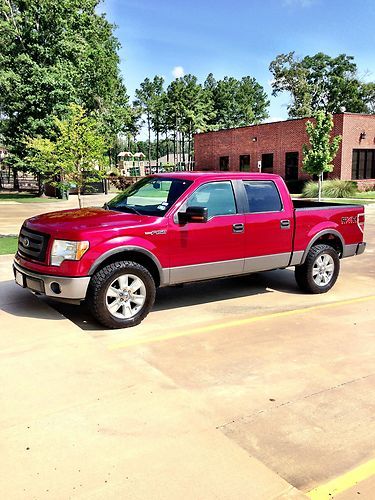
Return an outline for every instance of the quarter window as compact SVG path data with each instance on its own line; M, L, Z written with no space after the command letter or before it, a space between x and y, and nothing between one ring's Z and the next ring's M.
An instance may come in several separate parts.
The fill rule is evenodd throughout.
M235 214L237 211L234 195L231 183L226 181L221 182L214 182L205 184L198 188L190 197L187 202L187 207L193 206L204 207L208 208L208 216L209 218L214 216Z
M266 212L274 212L282 210L282 203L276 185L271 181L244 181L245 188L249 205L249 213Z

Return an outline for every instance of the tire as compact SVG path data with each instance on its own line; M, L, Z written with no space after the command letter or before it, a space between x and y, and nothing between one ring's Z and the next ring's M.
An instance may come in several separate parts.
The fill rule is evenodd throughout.
M95 273L90 282L87 295L87 303L90 310L97 321L108 328L126 328L138 325L148 314L154 304L156 289L154 280L149 272L146 268L135 262L127 261L111 263Z
M312 247L308 253L305 262L301 265L295 267L295 275L296 281L301 290L305 292L314 294L325 293L333 287L337 279L340 268L340 262L338 254L335 249L328 245L324 244L319 244Z

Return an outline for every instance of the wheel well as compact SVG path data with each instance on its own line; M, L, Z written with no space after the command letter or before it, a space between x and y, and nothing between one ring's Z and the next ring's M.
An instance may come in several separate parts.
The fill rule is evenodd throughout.
M130 250L116 253L110 256L102 262L100 264L95 270L96 273L99 270L112 263L120 261L130 261L135 262L141 265L147 269L153 277L156 287L160 286L160 275L158 267L152 259L146 255L140 252Z
M339 237L334 234L330 233L326 233L328 234L321 235L318 239L314 241L314 245L318 244L322 244L322 243L330 246L334 248L339 255L339 257L341 257L343 252L343 246L341 241Z

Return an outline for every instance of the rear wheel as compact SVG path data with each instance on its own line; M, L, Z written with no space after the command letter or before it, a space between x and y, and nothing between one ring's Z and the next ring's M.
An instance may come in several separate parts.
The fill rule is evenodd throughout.
M295 267L295 277L298 285L305 292L317 294L326 292L332 288L336 281L339 273L340 263L339 257L335 249L328 245L324 244L319 244L312 247L309 252L304 263L304 264Z
M145 318L154 304L155 296L155 283L149 271L138 263L125 261L126 262L116 262L105 267L97 272L91 279L88 291L87 302L91 312L98 321L105 326L111 328L125 328L137 325Z

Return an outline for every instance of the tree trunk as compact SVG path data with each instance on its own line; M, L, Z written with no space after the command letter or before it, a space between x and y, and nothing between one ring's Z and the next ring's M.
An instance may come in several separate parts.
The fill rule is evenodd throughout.
M19 186L18 175L18 171L17 169L13 169L13 185L15 190L19 191Z
M323 172L321 172L318 177L318 199L319 203L321 201L322 193L322 188L323 176Z
M165 131L165 136L166 144L167 150L166 148L167 154L167 161L169 164L169 140L167 131Z
M177 133L175 128L173 138L173 154L174 164L176 164L176 135Z
M148 115L147 119L148 129L148 161L150 167L151 165L151 129L150 118Z
M185 136L184 132L181 132L182 144L182 158L184 164L185 162Z
M82 207L81 191L81 188L78 184L77 186L77 191L79 206L80 210Z
M156 157L157 169L157 173L159 170L159 131L157 128L156 135L156 153L157 159Z

